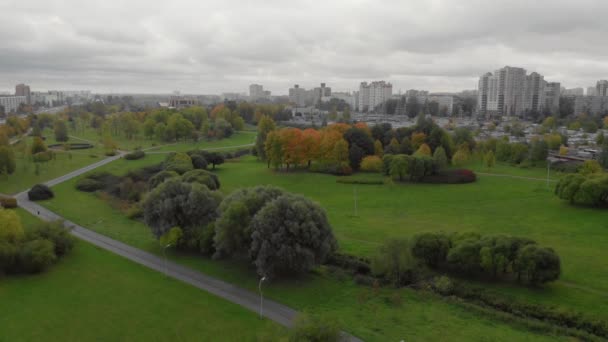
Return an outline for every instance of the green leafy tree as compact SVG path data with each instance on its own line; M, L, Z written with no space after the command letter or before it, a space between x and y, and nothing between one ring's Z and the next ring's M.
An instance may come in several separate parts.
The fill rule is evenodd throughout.
M0 173L9 174L14 174L16 167L16 162L14 152L10 146L0 146Z
M286 274L303 273L324 262L337 248L337 243L325 212L319 205L299 195L286 194L277 198L264 206L254 217L251 224L252 230L252 242L250 250L250 255L260 275L272 276L280 274Z
M424 261L429 267L436 267L445 262L450 248L450 240L444 233L424 233L415 236L412 242L411 249L413 256Z
M257 152L258 157L262 160L266 160L267 158L265 146L267 139L268 134L272 131L276 129L276 125L272 118L264 114L258 123L258 131L256 139L256 143L255 147Z
M433 160L438 171L444 171L448 166L448 161L447 156L445 152L445 149L441 146L439 146L435 151L433 155Z
M55 120L54 127L54 133L56 141L61 142L65 142L69 140L68 131L65 121L61 120Z
M215 224L215 231L214 242L215 252L214 257L225 257L237 254L246 254L249 250L251 243L251 235L252 233L251 222L253 218L266 204L285 193L282 189L270 186L258 186L251 188L245 188L237 190L228 195L221 203L218 209L218 218Z
M495 165L496 159L493 152L491 150L487 152L484 157L484 165L488 168L490 169L494 167Z
M0 241L4 241L13 244L15 244L23 239L24 235L24 231L19 217L16 212L12 210L8 210L0 208Z
M216 211L221 201L221 193L209 190L207 187L196 183L189 183L173 178L167 180L150 192L143 203L144 215L144 221L151 229L154 235L158 238L165 234L173 227L179 227L183 230L185 241L189 240L195 237L197 228L200 228L214 222L217 216Z
M416 264L412 255L409 241L405 239L395 239L388 241L381 245L376 254L372 260L371 267L372 273L389 281L395 286L399 287L410 283L414 280L414 276L416 272Z
M34 155L38 153L47 151L47 148L43 140L39 137L34 137L31 149L31 154Z

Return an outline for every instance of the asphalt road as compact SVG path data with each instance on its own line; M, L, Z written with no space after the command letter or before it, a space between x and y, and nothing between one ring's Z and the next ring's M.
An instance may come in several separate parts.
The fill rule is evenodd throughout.
M67 220L51 211L27 199L27 190L16 195L19 206L34 215L46 221L64 220L64 226L71 229L71 232L74 236L154 270L165 273L169 276L242 306L256 313L260 313L260 297L258 293L249 291L183 266L171 261L167 261L155 255L130 246L100 234ZM297 314L295 310L277 302L265 299L263 303L263 316L287 327L291 327ZM120 158L123 153L116 156L108 158L44 183L49 186L56 185ZM346 340L355 342L362 341L358 338L345 333Z

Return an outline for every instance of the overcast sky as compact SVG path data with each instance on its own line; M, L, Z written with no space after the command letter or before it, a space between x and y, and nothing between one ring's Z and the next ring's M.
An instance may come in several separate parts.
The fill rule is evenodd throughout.
M435 91L454 91L476 88L479 75L506 65L519 66L543 74L546 80L560 82L567 87L587 87L608 76L608 2L599 0L533 0L485 1L449 0L390 0L297 1L271 0L243 1L221 0L100 0L0 0L0 90L13 90L16 83L29 83L33 90L56 89L88 89L98 92L135 92L167 93L177 89L187 93L247 92L250 83L260 83L275 94L284 94L295 82L308 89L324 81L335 90L356 90L362 80L387 80L393 82L393 92L414 88Z

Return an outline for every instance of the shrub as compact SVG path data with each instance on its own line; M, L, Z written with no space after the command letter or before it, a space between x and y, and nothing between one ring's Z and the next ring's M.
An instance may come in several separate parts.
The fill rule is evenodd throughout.
M11 209L17 208L18 206L17 200L15 198L7 197L0 197L0 205L2 208Z
M442 295L446 296L452 294L454 290L454 285L452 281L449 277L448 277L444 275L434 278L433 283L432 285L434 290Z
M4 241L13 244L15 244L22 240L24 236L24 231L21 222L20 218L14 210L8 210L0 209L0 241Z
M28 240L34 240L39 239L51 241L54 245L54 252L59 258L71 251L76 241L74 237L70 234L68 229L64 228L62 221L56 221L54 222L43 222L39 224L30 232L28 232Z
M460 184L471 183L476 181L476 175L473 171L466 169L456 169L454 170L447 170L443 172L425 177L422 181L425 183L444 184Z
M336 180L337 183L348 184L371 185L383 185L384 181L380 179L369 179L353 178L346 176L344 177L338 177Z
M151 190L155 188L161 184L168 179L179 177L178 173L174 171L161 171L150 178L148 182L148 188Z
M266 204L254 217L251 224L252 232L252 241L250 251L250 255L254 262L260 275L272 276L276 274L295 273L305 272L322 263L337 249L337 242L327 219L325 211L317 204L299 195L286 194L279 197Z
M18 260L19 256L19 250L17 245L6 241L0 240L0 273L7 273L14 272L17 267Z
M208 163L206 159L202 156L197 154L195 154L191 156L193 167L196 169L207 169Z
M334 253L327 261L327 264L330 265L336 266L349 271L355 274L361 274L366 275L370 273L371 271L370 261L366 259L356 256L338 253Z
M167 157L163 163L164 171L172 171L176 172L181 175L194 169L192 162L191 157L184 153L170 153Z
M538 284L556 280L558 279L561 273L561 264L559 258L552 248L542 248L532 244L526 246L519 251L514 267L518 275L518 279L523 279L532 284Z
M561 178L555 189L555 194L560 198L574 204L579 204L598 207L608 205L608 174L592 174L594 173L586 175L580 174L571 174Z
M101 182L90 178L82 178L78 180L76 184L76 188L80 191L87 192L92 192L100 190L104 188L104 183Z
M445 262L450 248L450 240L444 233L424 233L415 236L412 242L411 249L413 256L423 261L428 265L432 267L436 267L440 264Z
M35 184L28 192L28 197L30 201L46 200L54 197L54 194L51 189L47 186L43 184Z
M380 172L382 171L383 163L382 159L380 159L380 157L374 155L374 156L365 156L361 162L361 171L368 172Z
M191 183L195 182L207 186L211 190L218 190L220 187L220 183L218 177L214 174L205 170L198 169L196 170L189 171L183 174L181 178L185 182Z
M138 150L134 151L125 155L124 158L127 160L136 160L141 159L145 157L145 152L141 150Z
M48 162L52 160L54 156L54 153L51 151L42 151L44 152L39 152L35 154L33 154L33 161L36 162Z
M335 319L327 317L313 316L306 314L301 314L296 320L295 324L290 336L290 342L333 342L344 341L344 340L341 334L341 330L339 325Z
M55 247L52 241L41 239L34 239L23 244L19 253L19 267L21 271L28 273L37 273L45 270L56 261Z
M390 240L384 243L378 250L375 256L372 260L371 267L372 274L383 278L398 287L412 283L414 281L416 265L411 253L410 245L408 240L401 239L399 240Z

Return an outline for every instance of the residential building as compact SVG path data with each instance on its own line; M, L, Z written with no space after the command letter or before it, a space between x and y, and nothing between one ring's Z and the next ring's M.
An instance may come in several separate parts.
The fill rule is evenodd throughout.
M597 96L597 90L595 86L591 87L588 87L586 92L586 96Z
M173 95L169 97L169 102L168 104L169 108L178 108L176 109L184 108L200 104L198 100L192 97L183 96L179 95Z
M601 80L597 82L596 89L596 95L599 96L603 97L608 96L608 80Z
M530 112L542 110L545 104L545 84L544 77L536 72L526 75L526 70L522 68L512 67L507 66L497 70L493 73L487 73L481 76L478 85L478 112L480 115L501 116L523 116Z
M384 104L387 100L391 98L392 94L392 84L384 81L375 81L368 84L367 82L363 82L360 84L359 93L358 110L364 112L370 112L375 110L378 105Z
M326 87L326 83L321 83L320 86L313 89L313 104L316 104L322 101L322 98L325 97L331 96L331 89L330 87Z
M251 99L255 101L256 100L265 97L265 93L262 85L256 84L251 84L249 87L249 95Z
M548 110L553 114L559 112L559 100L561 93L561 84L558 82L545 82L545 103L544 107Z
M342 100L348 104L353 110L356 108L356 96L347 92L334 92L327 96L323 96L321 99L321 102L328 102L332 99L335 99Z
M592 115L608 115L608 96L576 96L574 106L575 114L586 113Z
M289 89L289 96L290 102L294 103L297 107L305 107L313 104L313 91L308 91L304 88L300 88L298 84L295 84L294 87Z
M25 96L26 98L26 104L31 104L31 97L30 88L28 85L22 84L18 84L15 88L15 96Z
M4 112L7 113L16 112L20 104L27 104L27 97L25 96L0 96L0 106L4 107Z
M567 96L584 96L584 88L579 88L565 89L566 88L562 89L562 95Z

